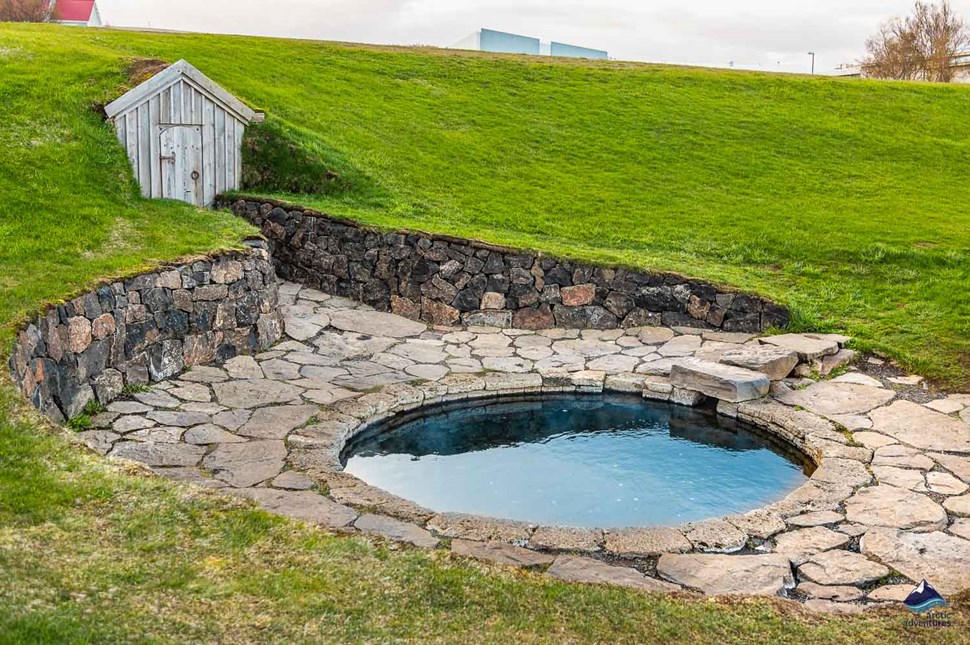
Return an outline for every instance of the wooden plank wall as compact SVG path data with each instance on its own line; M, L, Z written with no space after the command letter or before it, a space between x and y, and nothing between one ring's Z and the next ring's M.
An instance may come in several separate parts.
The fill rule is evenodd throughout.
M188 79L182 78L167 87L162 88L139 105L115 117L115 124L120 143L126 150L144 196L150 198L168 198L183 199L187 188L179 182L184 164L177 162L176 172L166 173L168 182L163 182L161 139L161 130L170 125L198 125L202 126L201 176L201 205L210 205L218 193L239 188L242 174L241 145L246 124L234 114ZM182 154L176 154L177 160L182 161ZM174 141L182 141L183 137L176 137Z

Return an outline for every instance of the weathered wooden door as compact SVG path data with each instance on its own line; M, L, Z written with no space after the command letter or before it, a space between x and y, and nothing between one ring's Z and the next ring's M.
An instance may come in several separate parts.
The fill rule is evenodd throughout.
M162 194L163 198L174 199L204 207L203 146L203 125L162 125L160 133L160 153Z

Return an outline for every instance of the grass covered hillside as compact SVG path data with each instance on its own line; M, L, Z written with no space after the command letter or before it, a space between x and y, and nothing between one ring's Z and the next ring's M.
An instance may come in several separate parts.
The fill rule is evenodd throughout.
M187 59L270 117L247 141L249 191L277 195L377 224L421 228L540 248L566 255L678 271L762 292L794 305L800 326L849 331L953 386L968 383L970 346L968 269L970 89L863 83L606 63L597 64L255 39L0 24L0 360L4 366L18 318L103 278L238 244L253 229L229 215L139 199L124 153L96 108L125 91L133 58ZM442 550L428 553L362 537L342 537L266 514L234 498L145 475L134 466L93 456L41 417L15 391L5 367L0 370L0 643L123 642L481 641L486 642L965 642L970 595L949 598L953 629L910 627L906 610L880 609L849 617L820 616L775 599L709 600L567 584L528 573L463 561Z
M270 117L249 141L249 191L286 196L308 205L380 225L413 227L533 247L564 255L675 271L765 293L794 307L798 328L841 329L952 386L967 384L970 371L970 185L965 176L970 157L970 88L799 77L615 63L595 63L249 38L7 26L0 28L0 106L4 110L0 186L5 197L4 239L15 240L14 257L0 258L2 273L18 295L13 309L3 306L2 317L64 291L22 286L23 258L38 260L40 248L24 240L39 224L23 214L45 214L43 225L65 226L57 266L77 281L89 272L72 259L96 243L128 261L118 245L163 254L223 242L242 228L235 222L134 199L121 150L90 107L116 97L129 81L124 69L133 58L186 59ZM117 261L100 260L97 270L116 269ZM171 217L192 226L168 226Z

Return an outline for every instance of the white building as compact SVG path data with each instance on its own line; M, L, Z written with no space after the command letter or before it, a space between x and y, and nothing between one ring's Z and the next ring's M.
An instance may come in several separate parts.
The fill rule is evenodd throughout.
M953 83L970 84L970 52L957 55L953 58L952 65L954 72Z
M964 84L970 84L970 52L966 52L957 55L952 58L951 67L954 73L951 83ZM859 64L844 64L825 74L836 77L859 78L865 78L866 75Z
M834 69L826 72L822 72L823 75L846 78L861 78L863 75L861 68L858 64L842 64Z
M608 59L608 52L599 50L556 42L542 42L536 38L482 28L452 46L453 49L460 49L498 53L537 55L597 59Z
M51 19L53 23L77 26L102 27L103 21L96 0L51 0L50 5Z

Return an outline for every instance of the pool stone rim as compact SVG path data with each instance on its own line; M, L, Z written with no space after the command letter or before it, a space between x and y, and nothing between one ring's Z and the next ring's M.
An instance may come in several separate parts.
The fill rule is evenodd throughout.
M867 465L871 460L872 450L847 446L848 441L829 422L809 412L797 410L766 400L736 404L718 403L717 414L748 423L797 449L815 465L815 473L778 502L743 513L750 521L741 520L737 515L674 526L586 528L539 524L473 514L434 512L346 473L340 457L350 441L401 414L458 402L543 394L630 394L632 390L603 372L541 373L514 374L452 375L435 382L412 385L389 385L376 392L336 403L332 410L354 422L331 436L330 440L313 444L304 472L326 489L365 491L363 504L352 494L334 500L363 512L379 507L387 515L406 521L424 520L422 525L445 538L469 540L503 541L527 548L532 547L531 538L535 532L552 533L564 529L602 536L595 547L584 550L622 558L650 558L666 553L732 553L747 550L755 552L764 541L785 530L746 530L738 526L753 524L756 517L775 514L782 521L795 515L829 508L835 500L839 506L862 485L839 485L849 480L838 475L849 460ZM725 541L697 549L686 535L710 532L726 533ZM606 536L622 532L625 543L641 542L641 549L610 550ZM535 548L545 551L571 551L567 542L561 547L549 542ZM676 540L673 531L682 534L686 541ZM745 533L743 542L738 541L737 532Z
M502 564L540 568L550 577L576 582L613 584L660 592L690 590L712 595L771 595L797 599L814 598L811 585L853 585L867 605L838 603L840 613L888 602L889 585L929 578L947 595L970 586L970 578L959 564L970 560L966 519L960 519L970 477L970 436L951 406L934 407L918 389L919 377L898 378L899 370L882 368L819 382L798 376L825 365L807 354L791 378L775 383L759 402L718 405L720 413L761 425L799 447L820 466L811 479L780 502L742 515L675 528L616 530L605 534L490 520L482 517L437 515L341 472L333 444L364 424L402 408L452 398L474 398L526 390L558 392L642 392L643 397L695 405L703 395L676 387L677 379L660 377L662 366L733 344L792 344L843 348L850 338L837 335L790 335L760 338L681 328L635 328L609 331L541 330L421 326L388 314L374 314L408 339L376 338L378 350L352 326L331 324L331 312L356 308L359 317L372 316L370 307L289 282L280 285L281 310L289 340L226 369L208 366L163 382L93 420L95 430L79 433L76 438L98 453L143 463L154 473L253 500L264 510L349 535L366 534ZM549 338L557 356L581 352L585 371L559 372L517 348L506 353L530 359L498 372L456 375L448 356L463 356L462 352L427 351L429 346L453 349L492 347L481 340L500 334L513 338L530 334ZM373 359L375 354L397 344L420 353L417 363L437 363L427 376L437 381L415 382L413 371L388 365L393 381L410 383L368 389L367 379L322 377L327 383L300 381L307 353L323 355L323 365ZM179 427L149 427L158 424L192 427L208 418L234 433L236 411L275 406L281 428L239 428L245 442L212 426L197 426L183 435ZM641 357L635 374L622 368L592 367L592 357L618 353ZM261 377L259 401L242 400L242 392L257 394L247 379ZM902 470L921 479L920 487L892 477ZM651 356L618 348L652 346ZM853 359L851 350L837 350L836 362ZM229 408L230 419L216 421L216 410ZM834 603L819 600L810 608L824 611ZM349 353L333 349L346 340L354 345ZM684 343L689 335L703 336L703 342ZM870 356L864 363L887 364ZM509 373L525 365L528 373Z

